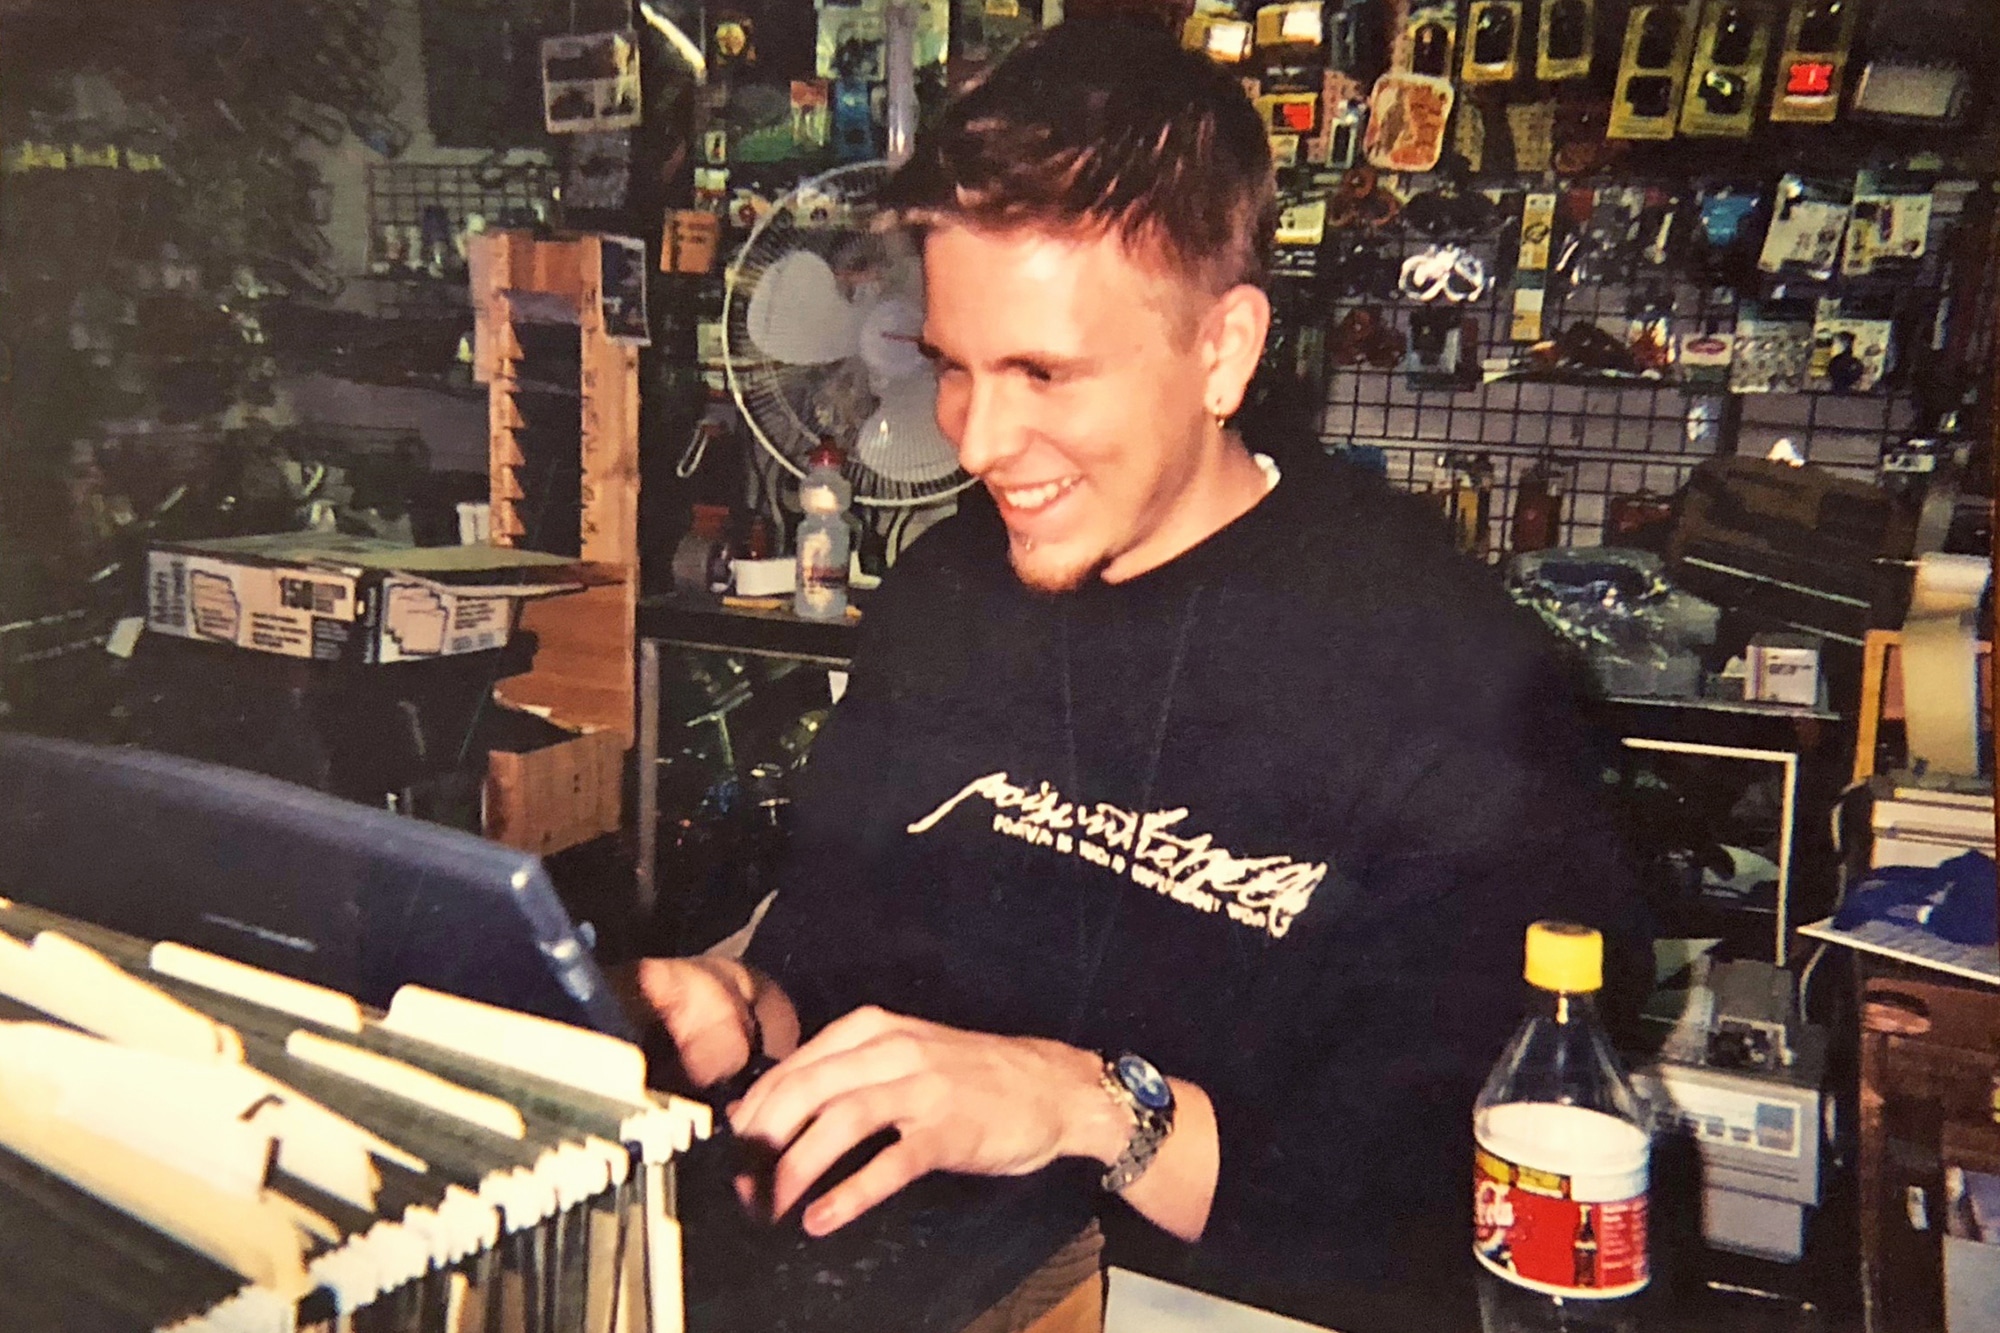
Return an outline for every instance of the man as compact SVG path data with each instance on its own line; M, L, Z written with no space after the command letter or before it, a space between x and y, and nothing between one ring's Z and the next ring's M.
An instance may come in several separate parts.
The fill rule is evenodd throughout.
M1519 1015L1522 930L1540 916L1625 925L1631 884L1596 796L1553 647L1413 502L1301 441L1266 442L1283 471L1226 427L1256 369L1271 316L1261 281L1276 208L1265 132L1234 77L1154 31L1071 22L1022 49L947 112L893 184L894 199L926 239L926 350L939 370L938 420L987 496L913 546L870 606L849 692L820 737L797 796L794 866L746 959L649 960L641 981L697 1083L729 1078L759 1054L777 1060L729 1112L734 1132L778 1153L762 1206L823 1238L943 1180L1026 1178L961 1197L1061 1238L1100 1205L1175 1276L1324 1319L1353 1317L1321 1298L1341 1284L1390 1280L1429 1227L1468 1272L1469 1109L1480 1079Z

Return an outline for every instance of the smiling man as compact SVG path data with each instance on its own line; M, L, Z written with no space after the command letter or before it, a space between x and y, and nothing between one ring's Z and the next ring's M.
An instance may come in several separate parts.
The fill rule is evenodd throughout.
M1259 361L1271 315L1261 282L1276 207L1264 131L1235 78L1155 31L1072 22L1026 46L943 115L893 184L895 202L925 239L925 349L939 370L938 421L987 496L913 545L869 608L848 694L821 735L796 797L793 866L746 959L650 960L641 981L698 1082L727 1079L759 1054L776 1060L729 1112L736 1134L768 1144L776 1163L763 1206L823 1245L888 1217L995 1216L1039 1259L1103 1217L1117 1258L1361 1333L1377 1296L1415 1292L1428 1329L1453 1329L1472 1314L1443 1298L1469 1270L1470 1104L1519 1011L1522 931L1537 917L1568 916L1634 943L1632 884L1599 798L1557 650L1415 503L1300 440L1245 441L1229 426ZM969 1309L959 1289L908 1309L909 1328L956 1328Z

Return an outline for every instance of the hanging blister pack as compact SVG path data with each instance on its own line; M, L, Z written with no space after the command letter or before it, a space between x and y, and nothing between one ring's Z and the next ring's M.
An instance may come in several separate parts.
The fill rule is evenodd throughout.
M1773 20L1771 12L1762 5L1735 0L1705 0L1679 119L1679 133L1694 137L1748 137L1760 100Z
M1512 342L1533 343L1542 340L1547 269L1551 258L1557 195L1545 192L1531 192L1524 197L1516 259L1509 336Z
M1459 81L1468 84L1512 82L1519 72L1523 13L1522 0L1473 0L1467 24Z
M1731 393L1793 393L1803 389L1813 354L1813 324L1807 313L1788 306L1761 307L1746 301L1739 314L1735 328L1728 382Z
M1595 0L1542 0L1538 22L1535 76L1541 82L1554 82L1583 77L1589 73L1595 39Z
M1773 123L1826 124L1836 119L1842 96L1859 7L1855 0L1793 0L1787 22L1769 115Z
M1908 268L1923 257L1927 248L1933 201L1930 180L1902 179L1888 173L1864 171L1857 176L1840 271L1848 277L1872 275L1879 266Z
M1875 390L1891 369L1893 349L1893 322L1886 318L1864 317L1848 310L1840 299L1818 301L1813 326L1813 345L1808 368L1808 380L1838 393L1866 393Z
M1779 184L1758 265L1760 270L1771 275L1792 271L1818 282L1831 279L1851 210L1846 186L1826 182L1812 181L1794 173L1785 175Z
M1693 4L1635 3L1629 13L1606 138L1652 140L1672 138L1682 102L1694 37L1696 13Z
M1457 91L1450 79L1457 40L1456 10L1450 6L1424 5L1412 9L1391 44L1391 69L1375 82L1371 95L1363 149L1370 164L1389 171L1422 172L1434 169L1442 156Z

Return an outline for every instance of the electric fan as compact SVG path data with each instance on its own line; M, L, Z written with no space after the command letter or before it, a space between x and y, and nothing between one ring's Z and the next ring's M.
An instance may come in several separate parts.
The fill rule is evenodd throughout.
M949 497L971 483L935 422L936 373L918 348L924 313L921 253L911 233L887 223L875 201L891 169L883 162L842 166L801 183L758 222L728 272L724 310L724 367L732 396L758 442L794 476L803 476L807 457L823 437L830 437L847 455L844 470L859 505L918 506Z

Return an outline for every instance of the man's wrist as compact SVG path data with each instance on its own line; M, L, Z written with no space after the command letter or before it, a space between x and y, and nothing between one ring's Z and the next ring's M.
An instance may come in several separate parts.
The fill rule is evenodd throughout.
M1062 1054L1069 1111L1065 1118L1065 1141L1062 1155L1092 1159L1108 1167L1116 1162L1130 1141L1134 1127L1130 1113L1106 1093L1103 1083L1104 1060L1099 1054L1064 1045Z

